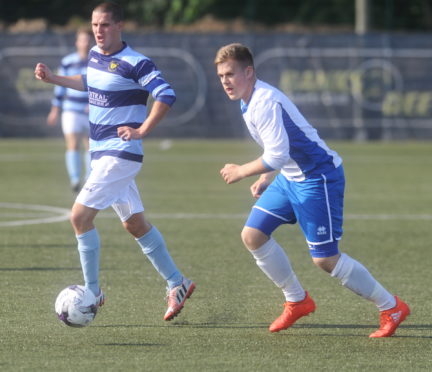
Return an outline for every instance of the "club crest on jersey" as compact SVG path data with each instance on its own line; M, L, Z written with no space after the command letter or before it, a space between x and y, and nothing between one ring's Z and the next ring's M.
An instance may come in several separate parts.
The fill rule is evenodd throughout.
M109 65L108 69L110 72L114 72L116 70L120 63L115 61L111 61Z

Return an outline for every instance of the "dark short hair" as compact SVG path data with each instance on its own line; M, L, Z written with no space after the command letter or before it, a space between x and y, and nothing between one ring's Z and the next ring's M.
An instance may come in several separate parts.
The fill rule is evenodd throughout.
M245 67L250 66L254 67L253 56L249 48L242 44L238 43L234 43L223 46L219 49L216 55L214 62L217 65L231 59L239 62Z
M110 13L112 17L113 21L117 23L123 21L124 19L123 8L122 10L121 6L114 2L103 2L95 7L92 12Z

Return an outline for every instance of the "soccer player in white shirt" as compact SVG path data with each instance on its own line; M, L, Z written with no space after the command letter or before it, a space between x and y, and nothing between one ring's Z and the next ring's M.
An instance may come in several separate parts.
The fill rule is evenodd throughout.
M92 14L92 28L97 45L90 50L87 75L62 76L56 75L45 65L40 63L35 68L36 79L89 93L90 149L92 161L92 169L89 177L78 195L72 208L71 222L76 234L85 286L93 291L100 306L104 301L104 296L99 286L99 257L100 247L99 236L93 222L98 212L110 206L115 210L127 231L132 234L143 251L158 272L167 282L167 294L168 308L164 316L164 320L171 320L179 313L194 290L195 284L189 279L183 276L171 258L161 234L145 217L144 210L134 179L141 167L143 158L142 140L162 119L175 101L175 93L151 60L135 51L122 41L123 14L121 9L116 3L106 2L95 7ZM147 116L147 97L151 93L155 101Z
M288 256L271 235L274 230L282 224L293 224L298 222L305 236L313 262L322 269L340 280L342 285L359 295L373 302L380 311L380 328L369 336L373 338L392 336L399 325L410 313L408 305L382 287L363 265L346 254L339 251L338 243L342 236L343 203L345 181L341 157L329 148L286 95L274 87L256 78L252 53L245 45L234 43L220 48L215 57L217 73L225 92L231 100L240 100L242 114L251 136L263 149L263 154L257 159L242 165L227 163L219 173L227 184L235 183L246 177L260 175L258 179L250 188L252 194L257 200L249 215L241 234L243 242L255 259L258 266L282 291L286 299L283 312L270 326L270 332L278 332L288 328L300 318L314 312L316 307L310 295L303 288L292 269Z
M62 129L66 144L65 162L72 190L78 192L80 188L81 170L81 166L82 160L80 152L80 144L83 143L85 150L84 160L85 158L86 173L85 178L87 178L90 171L90 157L88 152L89 144L88 136L89 132L88 109L88 93L67 88L60 86L55 86L51 109L47 117L47 124L50 126L55 126L61 116ZM87 67L87 57L92 44L93 37L90 29L85 28L81 28L77 30L75 44L76 52L69 54L62 58L61 64L58 75L70 75L85 74Z

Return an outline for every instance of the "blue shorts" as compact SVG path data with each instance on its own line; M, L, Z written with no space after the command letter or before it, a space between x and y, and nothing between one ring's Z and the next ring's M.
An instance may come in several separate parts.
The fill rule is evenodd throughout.
M342 236L344 187L345 187L344 168L340 166L332 171L300 182L288 181L281 173L277 176L254 205L246 222L245 226L257 229L270 236L274 230L282 224L294 224L298 221L307 241L312 257L328 257L338 254L338 241Z

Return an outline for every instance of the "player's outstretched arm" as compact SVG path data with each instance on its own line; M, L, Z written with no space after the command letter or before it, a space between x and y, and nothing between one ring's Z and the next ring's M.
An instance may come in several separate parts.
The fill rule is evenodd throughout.
M81 75L65 76L55 75L48 66L42 63L38 63L35 68L34 75L35 73L35 78L44 82L62 86L73 89L77 90L84 91L85 89L84 83Z

